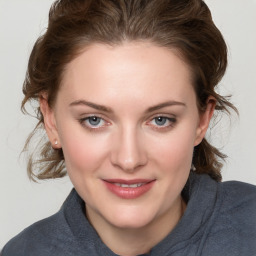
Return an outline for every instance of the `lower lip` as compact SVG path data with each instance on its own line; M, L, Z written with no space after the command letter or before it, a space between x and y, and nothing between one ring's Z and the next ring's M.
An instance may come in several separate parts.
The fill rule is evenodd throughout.
M121 187L109 182L103 180L103 181L108 189L113 193L119 197L123 199L135 199L141 196L147 192L151 189L155 182L155 180L147 183L139 187L134 188L128 187Z

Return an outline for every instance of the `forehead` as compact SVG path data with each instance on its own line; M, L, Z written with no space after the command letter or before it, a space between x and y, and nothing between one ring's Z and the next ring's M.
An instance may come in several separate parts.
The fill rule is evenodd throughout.
M180 98L193 93L190 70L187 64L180 58L176 52L166 48L143 42L132 42L116 46L112 46L101 44L94 44L87 48L77 57L67 65L63 77L60 93L64 93L74 100L80 97L89 97L96 100L106 100L118 95L124 99L131 97L138 100L144 97L152 97L161 100L165 96L167 101L172 97Z

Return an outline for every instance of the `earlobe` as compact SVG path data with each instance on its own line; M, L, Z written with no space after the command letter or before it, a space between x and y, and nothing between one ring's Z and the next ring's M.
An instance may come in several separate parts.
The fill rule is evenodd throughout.
M40 109L44 119L44 126L47 133L49 139L54 149L58 149L61 148L58 132L57 128L56 123L55 117L53 109L49 106L46 95L41 95L40 98Z
M205 136L206 133L210 123L212 116L213 116L216 104L216 100L214 97L210 96L207 101L207 103L206 108L204 112L200 114L199 123L196 133L196 139L194 145L195 146L196 146L201 143L201 142Z

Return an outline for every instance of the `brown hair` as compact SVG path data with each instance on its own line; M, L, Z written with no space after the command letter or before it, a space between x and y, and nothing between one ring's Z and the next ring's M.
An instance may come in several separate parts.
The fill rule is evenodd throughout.
M194 86L197 97L199 111L204 111L207 99L211 94L217 101L216 110L229 112L228 108L236 109L226 98L216 93L215 89L225 72L227 64L227 48L224 40L220 32L213 23L210 11L204 1L200 0L58 0L52 6L49 13L49 21L47 30L37 41L34 46L29 60L27 73L23 88L24 98L21 109L25 112L25 104L29 101L38 100L43 91L48 94L48 105L53 106L58 89L61 83L61 78L67 64L79 54L80 50L92 43L100 43L114 45L120 44L124 41L147 41L163 47L177 50L191 68L193 76ZM49 141L38 141L38 150L31 154L28 163L28 173L31 178L45 179L62 177L66 174L64 157L61 149L53 150ZM205 138L194 150L193 162L197 173L206 173L218 181L222 180L220 170L222 166L221 160L226 157L219 150L208 143ZM25 146L26 150L31 139L43 126L44 122L42 114L37 105L37 112L38 124L29 137Z

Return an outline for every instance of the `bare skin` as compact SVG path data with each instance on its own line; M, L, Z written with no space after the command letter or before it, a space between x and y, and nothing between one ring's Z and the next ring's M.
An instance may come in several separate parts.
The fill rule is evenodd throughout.
M86 213L89 220L105 244L114 252L120 255L132 256L149 252L151 248L162 240L175 227L182 216L185 209L185 204L181 196L181 192L187 180L190 171L194 146L198 145L202 140L206 132L215 107L215 99L209 98L206 110L202 115L198 112L195 93L192 85L190 69L173 51L148 43L135 42L113 47L100 44L95 44L86 49L66 67L62 83L52 110L47 104L47 95L43 95L40 103L45 122L45 127L54 148L62 147L69 176L77 191L86 203ZM53 143L58 140L58 146Z

